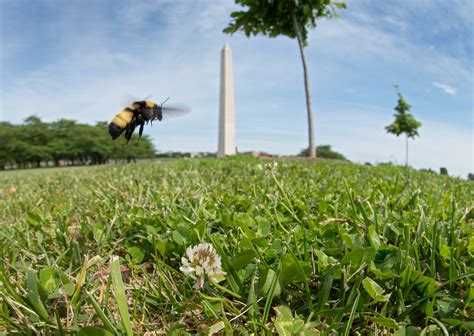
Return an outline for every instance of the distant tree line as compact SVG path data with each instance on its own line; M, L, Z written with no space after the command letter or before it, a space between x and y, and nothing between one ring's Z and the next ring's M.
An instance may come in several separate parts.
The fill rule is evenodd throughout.
M18 125L0 121L0 170L11 168L25 168L46 166L103 164L113 160L119 160L134 161L139 158L150 158L155 157L155 149L148 136L143 136L139 145L135 145L134 137L127 147L123 147L124 140L120 138L113 142L109 136L106 122L99 122L94 125L82 124L72 120L63 119L52 122L43 122L38 116L29 116L23 123Z

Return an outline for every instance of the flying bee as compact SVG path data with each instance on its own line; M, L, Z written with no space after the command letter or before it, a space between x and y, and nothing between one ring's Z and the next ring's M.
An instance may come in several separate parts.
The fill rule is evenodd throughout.
M135 130L135 128L139 126L139 132L137 144L138 144L142 135L145 124L151 123L155 120L161 121L163 118L163 114L179 112L186 112L186 109L182 108L168 107L163 107L163 105L169 98L159 105L151 101L146 100L133 102L129 107L126 107L117 113L112 119L109 125L108 130L113 140L117 139L125 130L125 137L126 141L124 145L128 144Z

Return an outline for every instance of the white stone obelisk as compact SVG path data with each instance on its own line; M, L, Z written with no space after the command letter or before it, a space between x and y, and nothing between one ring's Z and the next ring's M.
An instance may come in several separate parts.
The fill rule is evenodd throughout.
M221 52L221 62L220 93L219 133L217 157L222 157L226 155L233 155L236 153L235 138L235 111L234 100L233 77L232 52L228 44L226 42Z

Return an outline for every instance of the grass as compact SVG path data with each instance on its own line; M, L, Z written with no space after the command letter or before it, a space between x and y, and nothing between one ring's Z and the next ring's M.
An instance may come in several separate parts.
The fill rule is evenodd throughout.
M223 159L181 160L155 164L143 163L113 166L16 171L0 173L0 333L61 335L204 334L357 335L385 335L464 335L474 328L474 212L473 207L474 183L393 166L368 167L350 164L279 161L277 166L268 161L243 158ZM194 280L179 271L186 248L202 242L211 243L222 258L225 279L217 284L207 281L201 290L193 289Z

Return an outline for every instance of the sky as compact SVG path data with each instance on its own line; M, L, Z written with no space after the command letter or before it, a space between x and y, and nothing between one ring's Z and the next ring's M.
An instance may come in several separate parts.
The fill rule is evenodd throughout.
M239 151L259 150L282 155L295 154L307 146L307 119L302 65L297 42L284 36L273 38L261 36L248 38L242 33L227 35L221 31L230 23L230 13L241 8L229 0L176 1L172 0L37 0L0 0L0 120L21 123L27 116L36 115L46 122L64 118L92 124L98 121L108 121L133 99L148 98L159 103L170 96L169 104L181 104L191 107L191 113L163 121L145 129L159 151L217 151L218 132L220 51L226 42L231 46L233 56L236 121L236 143ZM337 19L322 19L309 34L306 52L315 120L315 140L317 145L328 144L354 162L405 164L405 138L386 133L384 127L392 122L397 98L394 85L398 85L406 101L412 105L411 113L422 123L419 137L409 142L410 165L416 168L447 168L450 175L464 177L474 171L473 52L474 1L468 0L391 0L383 1L349 0Z

